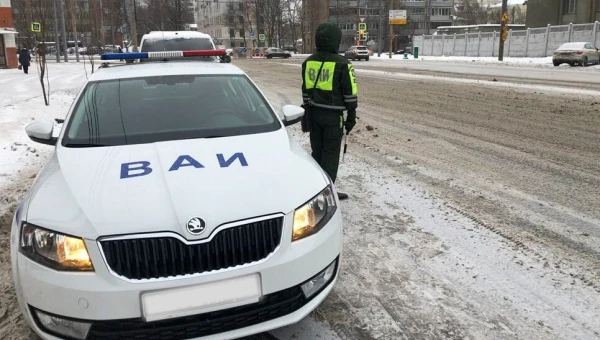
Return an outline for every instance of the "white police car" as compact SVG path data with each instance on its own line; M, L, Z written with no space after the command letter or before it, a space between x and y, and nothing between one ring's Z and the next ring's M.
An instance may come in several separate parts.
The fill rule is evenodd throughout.
M90 77L76 98L59 133L53 134L54 122L35 122L25 129L32 140L56 147L17 209L12 224L11 249L14 283L21 311L32 328L44 339L231 339L274 329L299 321L322 302L335 285L342 251L342 218L334 185L309 155L290 138L284 126L297 122L303 114L302 107L283 106L283 121L252 80L238 68L228 63L194 62L160 62L104 67ZM105 54L102 59L153 58L152 53ZM225 51L187 51L191 55L225 55ZM181 55L187 52L168 52Z

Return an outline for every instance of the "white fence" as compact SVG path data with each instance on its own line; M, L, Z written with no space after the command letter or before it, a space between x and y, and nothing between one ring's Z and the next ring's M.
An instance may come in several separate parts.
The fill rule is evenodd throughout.
M573 24L558 26L548 26L544 28L534 28L516 31L510 30L504 48L504 57L542 57L551 56L556 49L565 42L593 42L598 48L600 44L600 22L586 24ZM481 57L498 57L500 32L494 32L482 33L474 33L446 35L426 35L413 37L413 46L419 46L419 55L428 56L458 56Z

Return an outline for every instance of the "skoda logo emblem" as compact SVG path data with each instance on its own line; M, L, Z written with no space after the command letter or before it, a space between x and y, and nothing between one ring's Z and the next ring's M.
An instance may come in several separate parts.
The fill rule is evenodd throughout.
M190 219L187 224L187 229L189 233L194 235L198 235L202 234L205 230L206 226L205 221L198 217L193 217L195 218Z

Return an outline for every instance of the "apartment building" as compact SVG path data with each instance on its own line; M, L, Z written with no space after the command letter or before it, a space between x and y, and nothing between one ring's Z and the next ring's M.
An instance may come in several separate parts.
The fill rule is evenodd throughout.
M528 8L526 21L527 27L543 27L549 24L554 25L563 25L571 23L575 24L592 23L596 21L600 21L600 0L528 0L527 3Z
M226 2L215 1L211 2L201 1L197 8L197 30L204 33L210 34L216 45L223 45L229 48L240 47L247 47L259 46L258 36L258 32L264 23L260 17L256 20L253 14L255 9L242 0L229 0ZM254 39L250 36L254 32ZM259 5L257 12L261 10Z
M386 0L304 0L304 6L305 14L310 28L321 22L330 21L339 25L343 33L342 43L339 49L343 50L356 43L358 24L361 20L367 24L368 39L363 43L374 49L378 49L379 35L381 35L382 49L387 49L389 42L388 12L390 1ZM393 25L393 50L398 49L407 45L413 35L432 34L438 27L453 25L453 0L392 0L390 9L403 9L407 10L408 21L406 25ZM313 32L315 28L305 30L306 34L307 47L312 46L309 39L313 38L307 32Z
M14 25L12 9L10 0L0 0L0 68L15 68L18 66L17 55L17 50L15 40L16 32Z
M312 53L316 50L316 46L314 38L315 31L319 24L329 21L330 17L329 13L330 7L330 1L339 1L337 0L302 0L302 7L303 27L302 31L304 34L303 38L302 53Z

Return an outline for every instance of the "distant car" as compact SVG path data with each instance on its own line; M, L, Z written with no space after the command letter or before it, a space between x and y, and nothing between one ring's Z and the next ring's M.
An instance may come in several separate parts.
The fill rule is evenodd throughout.
M297 53L298 51L298 49L292 45L287 45L289 46L285 46L282 48L285 52L286 51Z
M265 52L265 57L270 59L275 57L286 58L290 58L292 54L288 51L284 51L283 49L277 48L268 48Z
M558 49L554 51L552 60L554 66L560 66L563 62L573 66L577 64L584 67L591 63L600 64L600 53L598 48L591 42L574 42L561 45Z
M363 60L369 61L369 58L370 54L368 48L365 46L352 46L345 52L344 56L348 59L355 60L365 59Z

